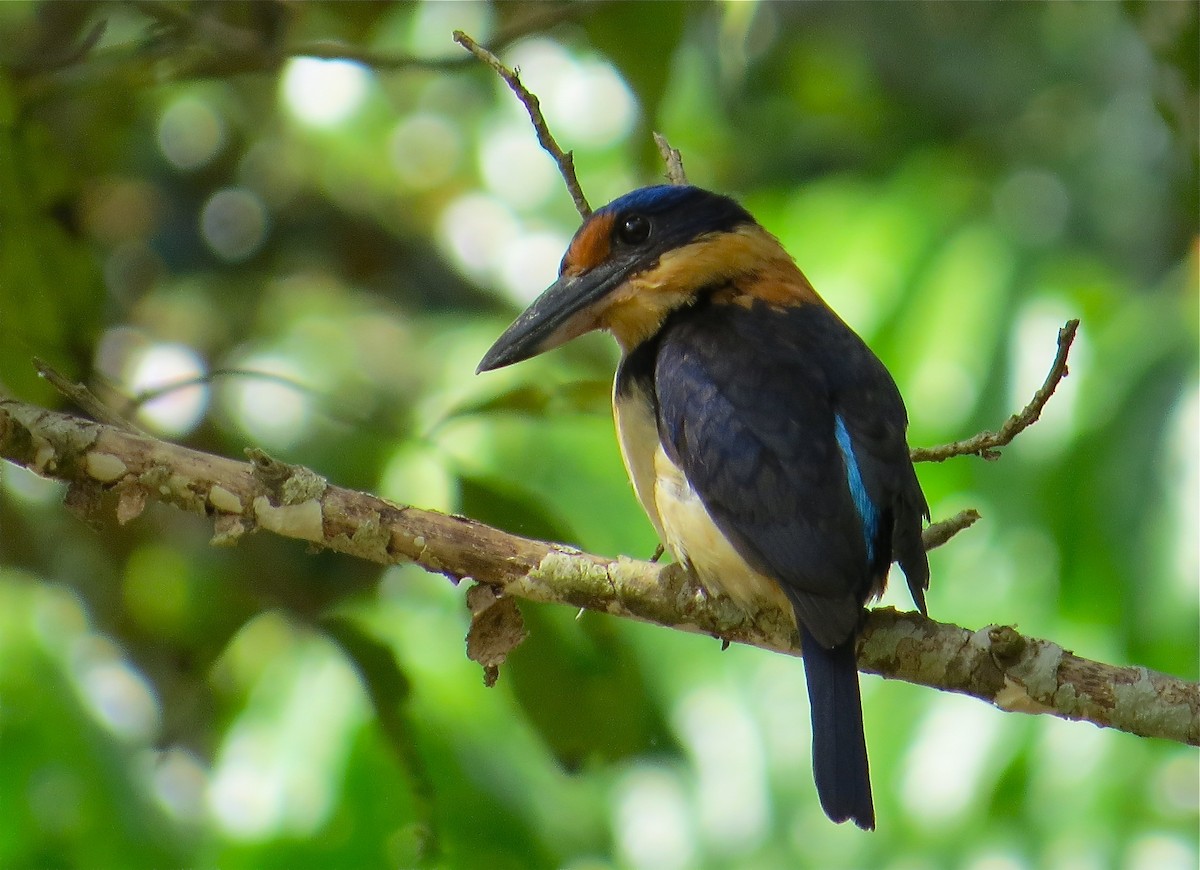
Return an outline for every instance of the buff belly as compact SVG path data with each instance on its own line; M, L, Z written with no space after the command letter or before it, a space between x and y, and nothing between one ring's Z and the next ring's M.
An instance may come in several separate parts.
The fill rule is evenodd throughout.
M792 606L777 583L751 567L736 551L716 525L684 474L667 456L660 443L652 405L644 390L635 388L614 396L614 413L623 459L637 495L663 543L680 563L690 568L709 591L725 595L752 614L767 605L791 614Z

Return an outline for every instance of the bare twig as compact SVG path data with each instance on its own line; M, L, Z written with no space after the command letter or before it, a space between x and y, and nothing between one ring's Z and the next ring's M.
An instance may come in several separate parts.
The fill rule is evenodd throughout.
M1068 373L1068 355L1079 325L1079 320L1071 319L1059 330L1057 354L1044 382L1024 409L1010 417L997 432L984 431L968 439L929 448L914 448L909 452L913 462L940 462L956 456L975 455L988 460L999 458L998 449L1007 445L1019 434L1039 419L1041 412L1061 381Z
M174 392L195 386L212 385L217 379L230 378L242 378L281 385L309 398L323 398L324 394L294 378L270 372L233 368L229 369L214 369L203 374L181 379L143 390L125 400L122 412L126 415L132 415L146 405Z
M922 544L926 550L932 550L945 544L955 535L971 526L981 518L980 514L975 509L966 509L947 519L932 524L922 532Z
M239 462L12 400L0 400L0 456L45 476L69 481L82 510L95 510L103 493L116 494L118 518L129 522L151 498L213 518L216 543L229 544L256 528L382 564L412 562L455 579L468 576L516 598L566 605L700 633L793 655L801 652L792 617L769 607L749 614L722 597L712 597L678 564L662 566L623 558L611 559L512 535L471 520L393 504L375 496L331 485L308 469L258 458L256 463ZM1007 710L1085 720L1137 734L1200 745L1200 685L1137 667L1118 667L1080 658L1051 642L1023 636L1008 626L991 626L974 631L886 608L869 612L858 648L860 668L886 677L971 695Z
M95 23L76 45L54 46L43 44L35 46L29 57L25 60L13 63L10 68L11 72L18 76L30 75L46 71L73 66L83 61L99 41L107 28L107 19L101 19Z
M113 426L127 432L138 434L145 434L142 430L103 404L84 384L72 382L40 358L34 357L33 362L38 374L91 418L98 422Z
M326 60L340 60L358 63L378 71L392 71L417 68L435 70L449 70L463 65L461 58L435 57L420 57L412 55L375 51L358 47L334 40L317 40L289 47L286 52L287 57L308 57Z
M429 57L375 51L331 40L318 40L282 47L275 45L269 35L190 13L189 8L155 0L126 0L153 23L153 32L133 41L89 53L99 34L88 34L80 48L16 70L25 96L42 101L68 88L73 90L107 86L129 74L140 78L151 74L156 81L223 78L244 74L276 71L295 56L357 62L381 72L415 69L442 71L460 68L473 61L466 57ZM541 3L497 32L491 44L496 51L524 36L583 14L578 3ZM78 63L86 55L88 64Z
M453 34L454 40L494 70L508 85L525 106L541 146L555 161L581 218L586 219L593 212L576 177L572 151L564 152L553 137L541 112L539 99L520 83L518 72L509 69L492 53L481 46L462 31L456 30Z
M377 70L393 70L413 68L450 69L461 67L472 61L467 57L429 58L370 51L332 40L320 40L293 46L286 51L287 55L356 61ZM532 5L523 15L495 33L489 43L493 51L497 51L525 36L578 16L581 10L580 5L568 2L555 3L544 2ZM464 44L456 35L455 40L479 57L478 53Z
M654 131L653 138L666 166L668 180L673 185L686 185L688 182L683 165L680 151L671 147L665 135Z

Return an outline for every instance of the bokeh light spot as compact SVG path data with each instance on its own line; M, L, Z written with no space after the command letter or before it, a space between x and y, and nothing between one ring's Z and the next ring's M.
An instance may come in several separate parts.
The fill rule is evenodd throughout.
M943 358L923 357L919 363L908 386L909 400L912 415L926 421L935 421L949 431L967 416L977 397L979 385L966 368L955 361Z
M637 114L636 101L624 81L607 62L590 61L573 68L559 83L552 93L550 104L552 115L565 136L597 148L604 147L618 141L630 132Z
M902 786L902 796L911 818L933 831L960 821L970 810L972 797L977 794L987 768L1002 762L995 750L1000 728L999 719L992 710L965 699L936 697L932 700L929 712L915 737L908 754Z
M1143 836L1134 841L1122 866L1132 870L1193 870L1197 865L1197 847L1180 837L1164 833L1152 833Z
M1015 322L1010 345L1015 351L1012 356L1012 369L1008 381L1010 386L1009 407L1022 408L1045 380L1059 329L1075 312L1069 303L1048 297L1032 300L1022 308ZM1036 424L1023 432L1017 446L1043 457L1054 456L1072 442L1080 419L1075 409L1078 402L1081 377L1066 377L1057 384L1052 401L1048 402ZM1080 330L1072 345L1070 358L1071 370L1085 372L1090 369L1090 343L1086 330Z
M282 77L282 93L285 104L297 119L313 127L329 127L345 121L359 109L366 96L370 73L362 64L345 60L327 60L300 56L288 62Z
M492 22L495 16L491 3L480 0L458 0L452 3L441 0L426 1L409 5L413 8L408 38L409 49L416 57L435 58L461 57L462 49L449 37L456 28L472 35L485 45L493 28Z
M1163 811L1172 814L1194 816L1200 808L1200 772L1195 752L1183 747L1179 753L1162 765L1155 778L1154 789L1157 800Z
M1200 453L1197 449L1197 434L1200 430L1200 389L1193 383L1183 394L1173 412L1168 432L1168 458L1163 470L1164 491L1174 494L1164 524L1171 541L1167 546L1175 581L1173 585L1180 606L1194 613L1200 596L1196 578L1200 575L1200 555L1196 533L1200 525Z
M480 160L483 179L488 189L507 203L519 209L530 209L542 204L550 195L558 190L559 178L553 161L526 129L510 125L481 136Z
M21 466L6 463L0 467L0 483L6 493L25 505L49 505L61 499L65 486L63 482L44 478Z
M302 389L287 382L303 383L303 377L293 362L287 357L271 354L264 354L247 358L236 367L251 372L260 372L268 376L260 378L252 376L240 377L230 382L229 389L235 416L240 427L253 439L276 448L289 447L304 437L311 422L310 400Z
M256 193L242 188L225 188L214 193L205 204L202 210L200 224L201 234L204 240L218 257L227 262L236 263L248 259L260 248L266 237L267 225L267 212L264 203Z
M390 151L393 167L401 183L412 191L432 188L447 181L457 169L462 158L463 146L459 130L445 116L429 113L419 113L406 117L397 123L390 137Z
M1028 168L1015 171L1002 181L994 193L994 208L1001 225L1015 239L1026 244L1039 246L1052 244L1061 236L1070 212L1070 200L1065 186L1056 174L1045 170Z
M265 839L279 832L295 836L310 835L326 821L333 807L353 736L367 716L367 705L355 672L327 646L301 638L291 655L270 663L253 689L246 707L230 729L215 764L208 796L208 807L217 824L232 838L249 841Z
M256 760L265 758L268 735L261 730L255 734L238 734L227 741L222 763L216 771L209 792L209 803L214 816L224 830L237 839L256 839L272 833L280 824L282 812L281 783L269 776L267 771L257 769Z
M424 508L448 512L458 508L458 493L457 480L447 467L446 460L434 450L418 443L404 444L395 451L387 462L380 477L379 495L404 503L417 504Z
M96 720L118 737L133 741L144 741L153 737L159 726L160 716L157 701L147 680L119 657L108 642L93 636L79 638L71 647L71 671L77 690Z
M182 822L197 823L204 817L204 797L208 784L207 772L198 759L187 750L175 746L158 755L151 774L151 789L160 806L172 817Z
M765 765L762 750L762 737L745 708L727 694L715 688L706 688L688 695L675 711L675 725L694 760L698 781L697 785L701 835L719 851L728 854L737 854L754 848L766 832L769 812Z
M616 812L615 831L619 849L627 865L635 870L672 870L692 866L695 852L695 836L689 821L691 814L687 805L684 787L677 775L667 768L644 765L627 772L615 789Z
M226 127L224 121L207 101L191 96L179 98L169 105L159 120L158 139L160 149L167 160L179 170L192 170L208 165L222 150L226 141Z
M88 619L83 602L76 591L67 587L46 587L36 599L32 614L31 628L40 646L48 652L60 653L67 651L88 632Z
M178 436L192 431L202 418L208 403L208 387L193 381L206 375L206 365L195 350L180 344L155 344L145 348L133 358L128 368L127 389L134 396L149 392L158 392L157 396L142 404L138 410L138 418L149 427L163 434Z
M576 63L563 46L552 40L541 36L519 40L504 53L503 60L511 68L519 70L523 84L544 101L557 84L572 71ZM514 118L526 118L522 107L513 100L504 100L501 105ZM498 87L500 91L506 91L507 87L500 83Z
M450 252L457 264L473 277L480 279L489 279L510 246L518 238L520 229L516 218L506 206L492 197L479 194L468 194L452 202L443 213L439 222L439 241Z
M567 236L552 232L523 233L501 254L500 267L500 282L511 298L523 306L531 302L557 277L559 264L569 242Z
M505 55L506 63L520 69L523 83L539 96L547 116L554 119L556 135L567 138L582 147L603 148L619 140L630 132L637 115L636 99L618 72L607 62L596 60L577 61L560 45L546 38L533 38L517 42ZM519 107L510 108L514 118L523 117Z

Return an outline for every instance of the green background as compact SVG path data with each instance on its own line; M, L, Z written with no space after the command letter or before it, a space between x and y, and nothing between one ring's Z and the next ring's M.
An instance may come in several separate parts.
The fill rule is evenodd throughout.
M692 182L738 196L892 369L910 408L912 444L932 445L994 427L1029 399L1051 362L1057 328L1071 316L1083 320L1069 375L1041 421L994 462L965 458L917 469L936 518L973 506L985 519L932 557L931 615L971 628L1002 622L1100 660L1197 678L1197 11L1195 3L912 4L26 3L0 3L0 386L25 400L63 405L29 364L36 354L124 410L139 390L199 376L204 382L140 405L137 421L166 438L234 458L252 444L346 485L611 555L649 556L656 542L621 469L606 401L616 349L599 335L501 373L473 376L482 351L554 271L579 218L510 92L449 40L455 27L496 45L538 95L594 206L663 174L648 133L660 129L682 151ZM157 504L123 527L108 509L93 528L66 512L59 486L5 465L0 481L0 867L47 867L882 868L1195 868L1197 860L1197 750L1048 718L1002 713L976 701L864 676L862 684L880 830L870 835L826 822L812 794L804 681L796 660L557 607L523 607L531 632L490 690L462 650L468 617L460 589L411 567L379 568L260 534L229 550L208 547L209 522ZM364 66L292 58L328 39L393 62Z

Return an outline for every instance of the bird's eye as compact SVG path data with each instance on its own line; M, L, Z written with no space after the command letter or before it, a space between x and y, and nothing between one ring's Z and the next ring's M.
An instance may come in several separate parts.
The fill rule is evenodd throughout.
M621 242L631 245L638 245L644 242L649 238L651 231L650 221L644 216L634 213L623 218L618 222L617 235Z

